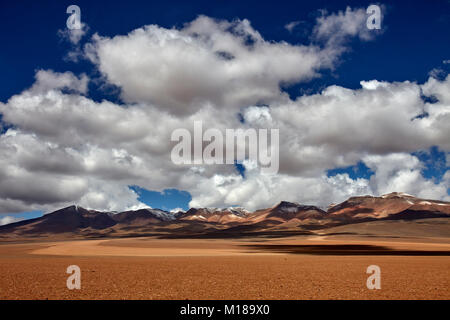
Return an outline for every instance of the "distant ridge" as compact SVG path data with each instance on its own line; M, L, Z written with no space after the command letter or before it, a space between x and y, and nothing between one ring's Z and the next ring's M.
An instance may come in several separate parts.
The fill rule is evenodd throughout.
M58 235L74 235L90 237L157 235L168 235L187 234L192 236L206 234L253 234L285 231L302 233L317 229L370 221L389 220L409 220L446 217L450 217L450 202L420 199L407 194L395 192L378 197L370 196L362 196L352 197L339 204L332 205L325 211L315 206L283 201L270 208L258 210L251 212L243 208L192 208L185 212L180 211L175 213L151 208L118 212L104 212L86 209L76 205L63 208L35 219L26 220L6 225L0 227L0 237L26 237Z

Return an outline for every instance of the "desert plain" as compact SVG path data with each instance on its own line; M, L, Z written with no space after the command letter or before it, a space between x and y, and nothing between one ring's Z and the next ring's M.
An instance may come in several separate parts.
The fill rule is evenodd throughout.
M328 230L326 234L306 235L273 238L267 237L215 239L163 239L155 237L136 237L94 240L46 239L4 241L0 243L0 299L225 299L450 299L450 239L446 237L429 237L415 234L385 237L381 234L358 234L346 235L338 226L336 230ZM381 290L369 290L365 284L369 275L365 271L369 265L378 265L381 270ZM81 270L81 290L69 290L65 284L70 275L65 272L69 265L78 265ZM359 227L364 231L364 224Z

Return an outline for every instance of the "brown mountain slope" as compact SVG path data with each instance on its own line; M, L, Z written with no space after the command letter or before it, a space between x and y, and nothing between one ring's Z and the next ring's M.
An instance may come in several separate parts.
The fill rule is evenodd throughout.
M179 215L179 220L184 220L204 222L223 224L227 224L240 223L245 222L250 213L244 209L240 208L227 208L223 209L213 208L191 208L186 212Z
M15 232L22 235L31 234L72 233L87 229L92 230L102 230L117 226L137 226L161 223L177 219L175 215L158 209L143 209L135 211L128 211L119 213L105 212L101 212L93 210L88 210L75 205L67 207L45 215L39 218L21 221L16 223L0 226L0 234L10 233Z
M450 203L441 201L419 199L402 193L392 193L378 197L368 196L352 197L337 205L331 206L327 212L315 206L283 201L273 207L250 212L242 208L192 208L186 212L171 213L163 210L147 208L134 211L127 211L118 213L89 210L76 206L67 207L45 215L39 218L17 222L0 227L0 237L6 238L19 237L47 236L60 234L75 235L82 237L110 237L151 235L174 236L199 236L211 234L218 238L222 234L228 236L243 236L247 234L280 234L288 231L296 233L306 232L343 225L349 225L370 221L403 220L409 221L429 218L450 217Z
M420 199L407 194L394 192L380 197L367 196L353 197L337 205L332 206L328 210L329 215L340 220L344 220L356 222L357 221L379 219L412 219L450 216L450 203L441 201L429 200Z

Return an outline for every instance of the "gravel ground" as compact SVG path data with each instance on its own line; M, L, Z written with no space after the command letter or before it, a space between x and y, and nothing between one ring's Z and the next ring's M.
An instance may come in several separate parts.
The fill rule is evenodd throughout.
M299 254L278 254L256 255L249 251L246 255L172 256L145 257L93 256L58 256L29 254L37 249L45 248L48 244L0 245L0 299L450 299L450 256L342 256ZM381 267L381 290L369 290L366 286L366 267L373 264ZM66 267L76 264L81 268L81 290L69 290L66 286ZM211 242L210 246L218 245L223 247L223 242ZM165 240L163 247L170 247L170 240Z

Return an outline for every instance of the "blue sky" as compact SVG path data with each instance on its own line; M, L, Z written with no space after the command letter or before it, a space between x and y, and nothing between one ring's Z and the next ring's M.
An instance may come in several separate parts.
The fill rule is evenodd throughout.
M56 31L64 27L68 16L65 12L68 5L77 4L82 10L82 19L90 26L91 30L106 36L125 34L138 27L149 24L156 24L166 27L179 26L202 14L223 19L246 18L250 20L253 26L267 38L276 41L283 40L293 43L302 43L308 39L309 34L300 30L290 33L283 28L285 24L292 21L305 21L304 25L312 27L319 10L325 8L330 11L342 10L348 5L355 7L366 7L375 2L369 1L278 1L274 2L246 1L130 1L109 2L75 1L38 1L26 1L2 3L1 7L0 18L4 27L0 31L0 40L4 43L0 55L0 66L4 73L15 75L7 81L4 77L0 87L0 101L6 101L10 96L19 92L32 84L35 70L41 68L59 71L73 70L86 72L89 64L65 62L61 59L65 54L69 45L61 41ZM442 61L448 59L450 44L448 31L450 27L450 5L447 0L429 2L423 1L396 1L386 5L384 25L388 29L375 42L359 43L355 41L352 50L335 70L311 83L304 84L302 89L315 91L331 84L337 84L352 88L359 87L360 79L374 79L390 81L402 81L406 80L422 82L427 79L428 72L434 68L443 67Z
M180 27L201 15L227 20L248 19L254 29L258 30L266 40L276 42L285 41L293 45L311 42L311 31L322 8L332 13L349 6L366 8L373 1L154 1L128 1L108 2L76 1L18 1L0 4L0 20L3 26L0 30L0 39L2 46L0 53L0 67L3 75L0 79L0 101L6 103L10 97L21 92L34 84L36 71L50 69L56 72L70 71L76 74L85 73L91 78L100 78L100 73L89 60L74 62L63 58L72 47L58 35L58 30L64 29L67 18L66 9L71 3L81 7L81 20L89 26L88 35L81 40L83 44L95 33L108 37L126 34L132 30L150 24L155 24L165 28ZM309 81L282 88L294 99L304 94L315 94L332 84L351 89L361 88L360 81L365 80L426 82L431 71L435 69L436 77L443 79L450 69L450 63L442 63L450 58L450 2L446 0L436 1L400 1L381 3L384 7L383 32L373 41L349 40L348 49L332 68L321 71L321 76ZM139 200L151 206L168 210L180 207L186 210L192 198L188 191L167 188L162 192L147 190L138 186L131 186L139 196ZM446 152L438 146L431 146L427 149L410 153L423 161L422 176L440 184L446 171ZM108 100L118 104L124 104L119 95L121 90L113 85L106 86L102 81L89 81L89 98L95 101ZM361 160L354 165L330 168L325 172L329 178L346 172L353 179L361 178L368 179L374 174ZM285 29L285 24L299 20L298 26L291 32ZM25 218L39 216L40 210L22 214L18 217ZM245 169L239 164L236 168L245 179ZM10 124L3 123L0 118L3 134Z

